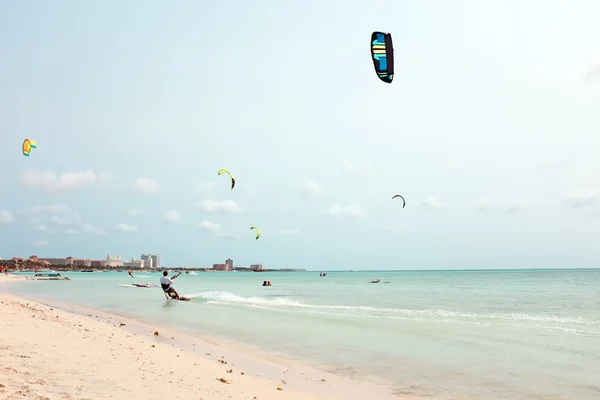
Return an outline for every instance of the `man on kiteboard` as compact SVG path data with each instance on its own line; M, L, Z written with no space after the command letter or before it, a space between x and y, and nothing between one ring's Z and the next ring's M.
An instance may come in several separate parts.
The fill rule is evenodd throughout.
M179 274L173 276L173 277L169 278L168 276L168 272L166 269L164 272L163 270L163 275L160 279L161 286L164 292L168 294L171 298L175 298L179 300L180 300L180 297L176 290L171 286L172 284L172 280L176 278Z

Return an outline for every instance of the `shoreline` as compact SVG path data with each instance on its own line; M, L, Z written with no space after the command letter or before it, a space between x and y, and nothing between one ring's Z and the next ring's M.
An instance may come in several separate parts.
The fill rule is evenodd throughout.
M12 294L0 293L0 325L10 329L3 329L0 357L3 365L13 365L0 370L0 392L9 396L25 391L34 398L44 399L65 398L52 396L60 386L64 395L96 399L109 398L115 399L131 397L132 393L142 398L177 398L188 399L193 392L194 398L209 399L339 399L376 400L408 398L379 383L362 381L309 366L299 361L292 361L246 348L241 344L198 337L189 332L137 320L106 311L64 303L34 301ZM96 382L103 379L111 384L84 383L74 370ZM155 378L150 384L145 376L150 373L155 377L173 377L165 382ZM12 278L0 277L0 283L26 279L12 274ZM94 365L100 369L88 371L89 365L85 360L99 360L103 361ZM56 374L63 375L67 382L49 379ZM154 372L147 371L148 363L153 366ZM113 354L118 350L119 358ZM41 364L48 367L36 368Z

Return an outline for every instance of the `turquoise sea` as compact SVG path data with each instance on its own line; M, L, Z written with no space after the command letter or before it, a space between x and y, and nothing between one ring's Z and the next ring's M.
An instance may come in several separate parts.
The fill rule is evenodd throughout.
M320 277L318 272L199 272L194 275L182 274L173 284L179 293L191 297L191 302L167 301L160 289L124 287L118 284L141 283L159 283L160 273L138 273L134 279L125 272L65 273L72 281L29 281L4 285L0 289L50 303L54 300L99 308L143 321L166 324L203 336L242 343L249 347L359 378L374 375L386 379L394 391L412 394L416 397L443 394L449 398L498 399L600 399L600 270L564 270L397 271L328 272L326 277ZM263 280L271 280L272 287L261 287ZM390 283L366 283L375 279Z

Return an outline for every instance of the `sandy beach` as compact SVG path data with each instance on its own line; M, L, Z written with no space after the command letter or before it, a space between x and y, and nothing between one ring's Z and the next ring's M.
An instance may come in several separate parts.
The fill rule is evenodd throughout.
M156 399L231 399L266 400L273 399L298 400L337 399L377 400L402 398L377 384L350 379L252 353L220 343L212 343L169 330L165 327L150 326L94 310L87 310L75 313L52 307L9 294L0 294L0 397L4 399L128 399L133 398ZM0 283L22 278L8 275L0 277Z

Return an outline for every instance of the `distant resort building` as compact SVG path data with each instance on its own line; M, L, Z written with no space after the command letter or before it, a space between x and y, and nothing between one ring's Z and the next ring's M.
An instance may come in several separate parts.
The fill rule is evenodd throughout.
M218 271L230 271L234 269L233 266L233 260L231 259L227 259L225 262L225 264L213 264L213 268L211 269Z
M140 258L145 262L145 267L150 269L154 268L155 269L159 269L161 265L161 263L160 254L142 254Z
M254 264L250 266L250 269L253 270L262 270L263 268L262 264Z
M144 268L145 266L145 261L147 260L136 260L135 257L132 257L132 259L123 263L123 266L129 268ZM150 265L152 260L153 259L150 259Z
M105 260L104 266L109 267L118 267L123 266L123 262L120 254L113 258L109 252Z

